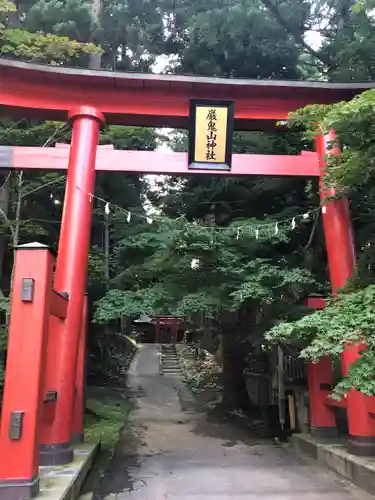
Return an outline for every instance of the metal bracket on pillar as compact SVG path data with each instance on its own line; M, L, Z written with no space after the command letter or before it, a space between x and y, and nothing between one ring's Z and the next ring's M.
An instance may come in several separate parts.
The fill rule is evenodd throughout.
M56 391L51 391L53 390L49 391L48 391L45 397L44 403L53 403L57 402L58 398L58 392Z
M13 411L10 416L9 431L9 438L14 441L18 441L22 438L23 422L24 417L25 413L21 411Z
M32 303L34 299L35 280L32 278L24 278L22 279L21 298L22 302L28 302Z

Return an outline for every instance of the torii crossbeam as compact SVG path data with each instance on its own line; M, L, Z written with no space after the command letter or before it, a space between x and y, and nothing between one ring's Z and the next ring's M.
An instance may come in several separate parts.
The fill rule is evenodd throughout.
M188 161L186 153L180 153L152 151L112 150L106 146L98 146L96 156L95 167L96 171L108 171L125 172L141 174L173 175L208 174L207 170L188 170ZM210 175L224 175L245 176L254 175L261 176L265 175L272 176L296 176L315 177L319 176L319 166L318 155L313 152L304 152L300 155L271 155L241 154L233 155L232 171L210 171ZM44 170L67 170L69 157L69 147L62 147L56 147L43 148L39 147L12 147L0 146L0 168Z

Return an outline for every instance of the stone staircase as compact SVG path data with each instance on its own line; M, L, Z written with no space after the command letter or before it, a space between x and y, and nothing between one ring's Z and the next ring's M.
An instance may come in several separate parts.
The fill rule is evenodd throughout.
M165 376L182 377L182 372L181 368L177 354L175 345L171 344L161 344L160 369L160 373Z

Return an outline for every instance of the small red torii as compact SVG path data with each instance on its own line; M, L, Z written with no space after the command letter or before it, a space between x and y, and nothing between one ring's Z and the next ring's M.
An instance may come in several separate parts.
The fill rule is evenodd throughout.
M169 326L171 329L171 341L174 343L178 341L178 331L179 327L185 320L184 316L164 315L159 316L152 317L152 322L155 326L155 342L159 344L160 336L160 326Z

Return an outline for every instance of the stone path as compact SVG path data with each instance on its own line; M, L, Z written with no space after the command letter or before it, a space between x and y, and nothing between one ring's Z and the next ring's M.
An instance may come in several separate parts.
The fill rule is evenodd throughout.
M243 431L223 422L217 422L195 408L194 401L180 380L171 376L159 375L159 356L158 347L154 345L142 345L132 364L129 376L129 386L136 405L131 415L131 428L125 431L120 448L94 496L94 500L230 500L301 500L370 500L375 498L359 490L329 471L321 469L312 461L297 457L292 450L264 441L252 439Z

